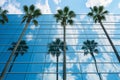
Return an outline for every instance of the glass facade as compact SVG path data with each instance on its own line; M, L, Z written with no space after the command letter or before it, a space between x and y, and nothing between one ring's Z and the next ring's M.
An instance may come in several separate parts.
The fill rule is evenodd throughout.
M99 53L94 55L97 61L97 64L99 72L101 75L103 80L120 80L120 64L117 59L111 46L106 36L99 23L94 23L91 19L86 16L86 14L77 14L74 25L70 26L69 24L66 28L66 40L68 48L67 52L66 53L66 58L67 64L66 62L67 72L67 80L99 80L99 78L97 74L94 61L90 54L86 55L84 55L84 53L82 49L81 48L83 44L84 41L89 40L94 40L98 43L98 47ZM14 63L11 71L6 73L4 80L56 80L56 57L48 54L48 43L50 43L56 39L56 38L60 38L63 42L63 27L59 24L61 23L56 23L56 21L53 16L53 14L44 14L37 19L39 22L39 24L36 28L31 22L22 40L26 40L27 44L29 47L28 51L23 55L18 55ZM11 45L12 42L16 42L18 39L22 31L25 24L21 24L22 16L24 15L8 15L9 21L10 22L3 25L0 24L0 71L1 73L11 53L12 52L7 49L12 46ZM118 19L120 15L112 15L112 14L107 16L106 21L103 22L104 26L106 29L116 48L120 56L120 23L119 25L120 20ZM62 72L63 60L63 52L59 57L59 63L58 61L59 69L58 73L59 75L59 80L62 80L62 76L63 70Z

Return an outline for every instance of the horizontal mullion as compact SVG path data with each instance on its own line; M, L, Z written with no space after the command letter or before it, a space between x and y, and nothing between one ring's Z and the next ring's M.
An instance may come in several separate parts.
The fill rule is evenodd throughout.
M43 30L58 30L59 29L63 30L62 26L61 28L59 28L55 27L57 28L39 28L35 27L38 29ZM21 27L17 28L11 28L0 29L1 30L12 30L10 29L14 30L15 29L15 30L18 29L16 30L22 29L24 28L19 28ZM77 28L73 28L75 27L69 28L67 26L67 30L75 30L73 29L77 30L79 29ZM104 29L111 30L112 29L113 30L115 28L106 28ZM102 28L93 28L96 29L100 30L101 29L102 31ZM83 28L78 28L81 29L87 30ZM32 30L30 28L26 29L29 30L29 29ZM117 28L118 31L120 28Z
M106 36L105 34L98 34L96 33L96 34L88 34L87 33L85 34L85 33L83 34L80 33L80 34L74 34L74 33L73 34L69 34L67 32L66 37L67 35L104 35ZM36 35L39 36L39 35L63 35L62 33L61 34L60 33L59 34L50 34L49 32L48 34L41 34L39 33L37 34L37 33L34 33L32 35ZM9 34L8 33L2 33L2 34L0 34L0 35L20 35L20 33L9 33ZM109 35L120 35L120 34L109 34ZM29 34L26 33L26 34L23 35L29 35ZM31 34L30 35L31 35Z
M93 38L95 37L92 38L88 37L84 38L72 37L67 38L69 37L67 37L65 38L70 40L71 39L80 39L78 40L85 39L94 39L101 40L102 39L103 40L107 40L107 38L101 38L97 37ZM37 40L38 39L42 40L47 39L54 39L52 37L44 38L41 39L41 37L39 38L32 38L32 40ZM0 40L4 39L2 40L6 39L10 39L8 38L0 38ZM120 38L111 38L115 40L116 39L120 39ZM16 39L16 37L15 37L11 39ZM64 37L58 37L61 38L62 39ZM53 37L56 38L57 38L57 37ZM24 39L26 40L25 37ZM100 39L98 39L98 38L99 38Z
M29 54L34 54L32 53L37 54L45 54L49 52L42 52L44 51L40 52L36 52L32 51L30 52L26 52ZM74 53L80 54L85 52L74 51L70 51L66 53L69 54L76 54ZM113 54L115 52L106 52L102 51L100 52L99 50L99 53L104 53ZM4 53L11 53L8 51L2 51L2 55ZM120 51L117 52L120 53Z
M56 72L8 72L5 74L56 74ZM66 72L66 74L97 74L97 72ZM104 74L120 74L120 72L100 72L99 70L99 73ZM59 72L59 74L64 74L61 72Z
M75 23L72 25L101 25L99 23L95 24L97 23L90 23L86 22L88 23ZM57 23L38 23L38 27L40 25L62 25L59 23L60 24ZM115 22L111 22L109 23L103 23L103 25L120 25L120 22L114 23ZM8 23L5 25L17 25L22 26L26 24L21 25L16 23L12 24L13 23ZM35 25L33 24L28 24L31 25Z
M44 62L11 62L12 65L13 63L16 64L52 64L50 63L55 64L57 64L57 62L46 62L42 61ZM96 64L93 62L83 62L77 61L79 62L66 62L66 64ZM120 64L119 62L97 62L97 64ZM6 62L0 62L0 64L6 64ZM63 62L58 62L58 64L63 64Z
M46 44L30 44L27 46L49 46ZM12 44L10 44L0 44L0 46L8 46ZM111 45L99 45L98 43L98 46L104 46L105 47L110 46L111 48ZM66 45L69 46L83 46L81 45ZM116 45L113 46L120 46L120 43L119 45L118 44ZM22 44L22 46L23 46L23 45Z

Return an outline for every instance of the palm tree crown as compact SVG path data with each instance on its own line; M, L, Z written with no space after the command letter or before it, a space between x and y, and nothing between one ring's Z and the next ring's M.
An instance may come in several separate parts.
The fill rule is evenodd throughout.
M48 52L48 53L52 55L53 56L59 56L62 52L64 49L64 42L62 41L58 38L54 41L52 41L52 42L48 44L48 49L49 47ZM67 47L66 48L67 50Z
M62 26L64 26L68 24L72 25L73 23L72 17L73 18L76 16L74 12L69 10L70 9L66 6L63 10L59 9L58 11L57 9L57 14L54 15L54 17L55 17L57 22L59 22L60 21Z
M1 24L5 24L5 22L8 22L8 19L6 14L9 12L7 10L3 10L0 6L0 22Z
M63 58L63 80L66 80L66 25L68 24L72 25L74 21L73 20L74 17L76 16L74 12L69 10L70 9L66 6L63 10L60 9L56 11L58 12L53 16L55 17L57 22L60 22L61 26L63 26L63 33L64 37L63 38L64 42L64 46L63 53L64 51Z
M29 47L28 48L27 44L25 40L22 40L17 48L16 53L15 51L13 62L10 67L9 69L9 73L11 71L13 64L18 56L19 54L24 55L24 53L26 53ZM10 45L13 45L9 48L8 49L8 50L13 51L17 43L15 42L14 42Z
M84 55L87 55L89 53L92 57L95 63L95 68L96 66L97 73L100 79L101 80L102 80L101 74L99 73L96 60L94 54L92 53L98 53L98 48L97 50L98 43L93 40L89 41L91 40L86 40L88 41L84 41L83 44L82 48L84 51Z
M29 47L28 48L27 44L25 40L21 40L21 41L15 53L15 55L22 54L20 55L24 55L25 51L26 53L27 51ZM14 42L10 45L13 45L9 48L8 49L8 50L13 51L14 48L16 44L16 42Z
M87 55L89 53L98 53L98 49L96 48L98 45L98 43L93 40L92 41L88 40L86 41L84 41L83 44L82 48L84 51L84 55Z
M108 12L106 9L105 11L103 6L96 7L98 6L94 6L92 9L90 6L91 13L90 11L87 15L93 18L94 22L96 23L103 20L106 20L105 15L109 13Z
M64 42L62 41L58 38L54 41L52 41L52 42L48 44L48 49L49 47L48 52L48 54L51 54L52 56L56 56L56 63L57 61L56 70L56 80L58 80L58 65L59 59L58 59L60 55L64 50ZM66 49L67 51L67 46Z
M32 5L29 7L25 5L23 8L24 8L25 15L24 15L21 23L25 22L25 21L29 23L31 21L31 19L35 26L39 25L38 24L38 21L34 19L40 16L41 14L41 13L40 9L35 9L35 7L36 6Z
M100 23L101 26L104 32L107 37L107 38L111 45L117 58L120 64L120 57L118 52L114 45L114 44L109 36L109 35L106 30L103 24L102 25L102 20L103 20L107 19L105 17L105 15L109 13L108 12L106 9L105 11L103 6L96 7L98 6L94 6L93 8L90 8L91 10L92 11L88 13L88 16L92 17L95 23L98 23L96 22Z

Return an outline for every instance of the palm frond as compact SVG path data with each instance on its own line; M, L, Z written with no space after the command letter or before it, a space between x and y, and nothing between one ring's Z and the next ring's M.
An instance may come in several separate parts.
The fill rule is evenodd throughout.
M27 5L24 5L23 9L26 14L28 14L29 10L28 12L28 8Z
M34 11L35 10L35 6L32 4L29 8L30 13L32 14Z
M69 11L69 7L67 6L66 6L63 11L64 11L65 15L67 15Z
M91 12L94 12L93 8L91 6L90 8Z
M97 53L99 52L98 49L95 49L94 52Z
M93 17L93 13L91 12L90 11L87 15L91 17Z
M0 22L1 24L5 24L5 22L8 22L8 18L7 15L8 11L6 10L2 10L1 6L0 8L0 18L1 16Z
M21 24L25 22L26 21L28 16L26 15L24 16L23 17L21 23Z
M1 19L0 18L0 23L3 24L5 24L5 21Z
M104 7L102 6L100 6L98 7L99 13L102 13L104 9Z
M89 53L88 50L84 50L84 56L88 54Z
M106 19L104 15L100 17L102 21L103 19L105 22Z
M94 14L93 19L95 23L99 22L98 16L96 14L95 16Z
M2 19L6 22L8 22L8 19L6 15L4 14L0 16L2 17Z
M7 14L8 12L8 10L3 10L2 14Z
M0 12L2 12L2 8L0 6Z
M96 6L94 6L93 9L95 13L98 13L98 7Z
M31 21L33 22L35 26L38 26L38 21L34 19L34 20Z
M71 11L68 13L68 17L72 18L76 16L74 12L75 11Z
M63 15L63 11L60 9L58 10L57 11L59 15Z
M59 38L56 38L56 41L55 41L58 46L60 43L61 42Z
M109 13L109 11L105 10L105 12L104 10L102 14L104 15Z
M94 22L97 23L100 21L97 19L95 19Z
M67 23L70 23L68 24L73 25L74 22L71 18L70 21L69 19Z
M14 49L12 48L8 48L8 50L12 51Z
M59 14L55 14L54 17L56 18L56 22L59 22L57 21L62 20L61 16Z
M33 13L33 18L35 18L43 14L41 13L40 9L36 9Z

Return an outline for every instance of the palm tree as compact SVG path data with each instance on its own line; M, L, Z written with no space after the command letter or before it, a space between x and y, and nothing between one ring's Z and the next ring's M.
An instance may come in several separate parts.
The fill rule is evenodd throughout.
M22 38L24 35L28 27L29 23L30 25L31 20L36 27L38 24L37 20L34 19L38 18L41 14L40 9L35 9L35 7L36 6L32 5L29 7L28 8L25 4L24 9L25 15L24 15L21 23L22 23L26 22L25 26L19 38L17 43L12 52L4 68L1 75L0 80L2 80L4 76L11 61L14 54L17 49L17 47L18 47L20 42L22 39Z
M93 18L93 19L96 24L97 22L100 23L101 26L104 31L106 36L107 36L107 38L109 41L114 51L114 53L115 53L117 58L120 64L120 58L118 53L114 45L107 32L102 23L103 20L106 20L105 15L109 13L108 12L106 9L105 11L103 6L96 7L98 6L94 6L92 9L90 6L91 13L90 11L87 15Z
M88 41L84 41L83 44L82 48L80 48L84 50L84 55L86 55L90 53L90 54L92 57L95 63L95 66L100 79L101 80L102 80L100 73L98 72L97 63L95 57L93 53L98 53L98 49L96 48L98 45L98 43L93 40L89 41L91 40L86 40Z
M8 22L8 19L6 14L9 12L7 10L3 10L0 6L0 22L1 24L5 24L5 22Z
M75 15L74 11L70 11L69 9L70 8L66 6L63 10L60 9L56 11L58 12L53 16L55 17L57 22L60 22L61 26L63 26L64 34L63 41L64 39L64 49L63 62L63 80L66 80L66 27L68 24L73 25L74 22L73 19L76 15Z
M10 72L16 59L20 53L22 56L27 52L27 51L29 47L28 48L27 44L25 40L21 40L21 41L14 55L14 58L12 62L13 62L10 67L9 69L9 73ZM8 50L13 51L14 48L17 43L18 42L12 42L11 46L12 45L9 49L8 47Z
M56 74L57 72L56 76L56 80L58 80L58 66L59 58L60 54L64 51L64 42L62 41L58 38L54 41L52 41L52 42L48 44L48 49L49 47L48 52L48 54L51 54L52 56L56 56L56 63L57 61L56 70ZM66 48L67 50L67 47Z

